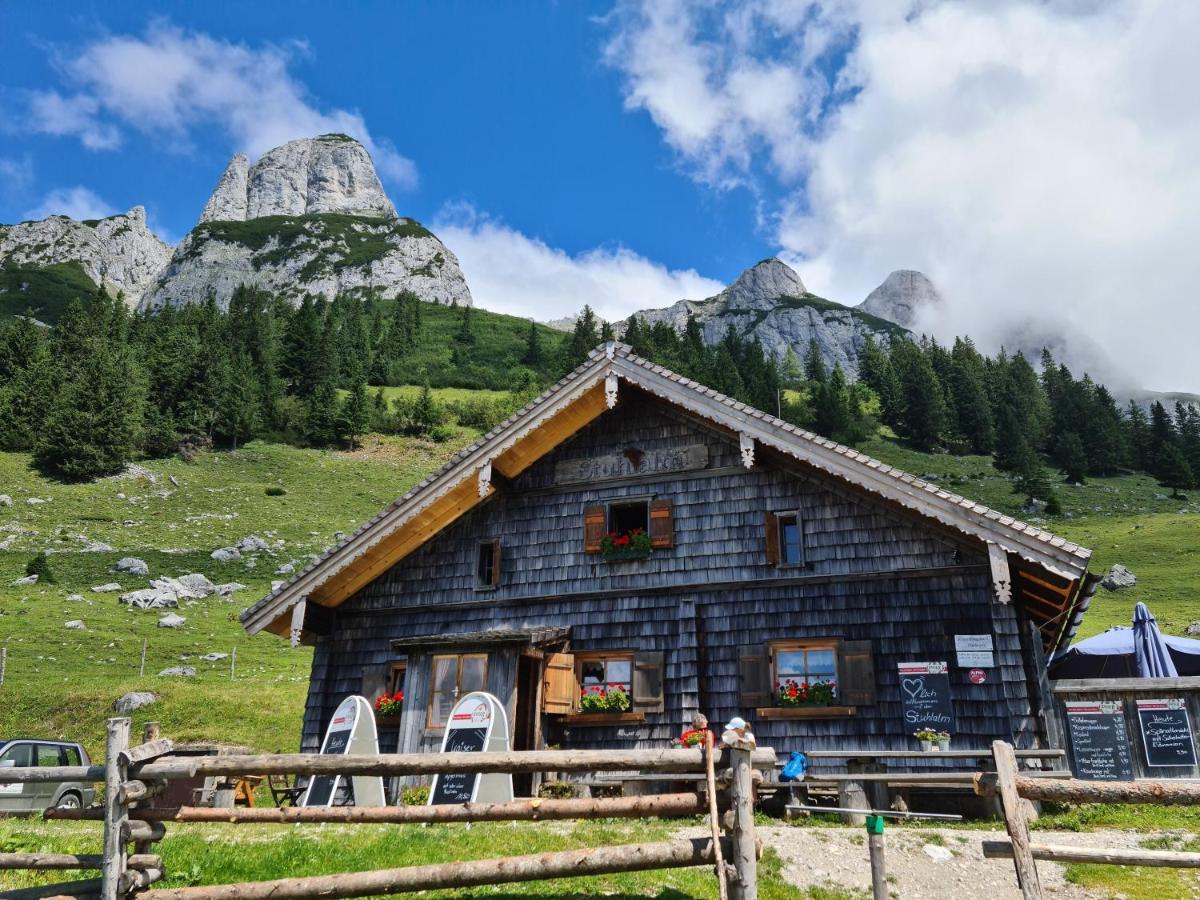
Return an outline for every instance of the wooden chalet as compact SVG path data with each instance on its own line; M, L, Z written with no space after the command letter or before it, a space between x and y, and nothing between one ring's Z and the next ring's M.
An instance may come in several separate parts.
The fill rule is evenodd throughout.
M403 713L381 727L384 751L436 750L456 695L485 688L506 703L516 747L660 747L679 734L697 709L717 724L736 714L750 720L760 743L778 749L916 750L901 691L901 663L945 661L956 749L985 749L998 737L1025 748L1047 747L1044 658L1072 636L1097 582L1087 571L1090 551L745 405L636 356L624 345L609 342L571 373L241 616L248 632L269 631L315 647L302 739L303 750L315 751L332 710L348 694L404 689ZM787 705L776 685L833 681L824 702ZM628 710L595 711L581 697L615 685L629 696ZM609 546L605 536L639 529L649 534L649 552Z

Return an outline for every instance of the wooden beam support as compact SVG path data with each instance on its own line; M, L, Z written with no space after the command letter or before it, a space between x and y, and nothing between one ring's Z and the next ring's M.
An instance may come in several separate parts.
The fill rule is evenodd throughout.
M95 878L69 882L18 889L5 890L4 900L60 900L60 898L94 898L100 895L101 879Z
M1074 863L1183 868L1200 868L1200 853L1190 852L1135 849L1114 849L1082 847L1066 845L1052 845L1032 844L1029 849L1033 859L1066 863ZM1013 846L1008 840L987 840L982 842L984 858L1000 859L1013 857Z
M146 764L139 773L142 778L190 778L199 775L282 774L404 775L450 773L631 771L701 773L705 769L700 748L654 750L570 750L491 752L465 752L361 755L340 757L320 754L289 754L233 755L171 758ZM776 760L774 750L760 748L753 753L751 763L756 768L773 768ZM730 750L720 754L719 764L728 765Z
M1030 851L1030 835L1024 801L1019 794L1016 785L1017 765L1012 745L1002 741L994 741L993 746L993 755L995 763L998 790L1010 839L1017 878L1024 900L1041 900L1042 894L1039 877L1034 859Z
M364 872L294 878L234 885L190 887L152 890L142 895L147 900L307 900L311 898L343 898L376 896L438 889L472 887L556 878L711 865L715 859L711 839L705 838L657 843L606 847Z
M1018 796L1029 800L1068 803L1116 803L1174 805L1189 805L1200 804L1200 783L1183 781L1122 781L1104 782L1066 778L1056 779L1047 777L1037 778L1024 774L1015 777L1014 782ZM975 791L978 796L993 797L1000 791L997 773L977 773L975 777Z

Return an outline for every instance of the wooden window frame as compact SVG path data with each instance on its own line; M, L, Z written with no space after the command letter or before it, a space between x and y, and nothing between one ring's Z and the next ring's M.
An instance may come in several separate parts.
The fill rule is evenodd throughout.
M441 659L456 659L455 696L455 704L462 694L461 686L464 660L478 658L483 659L483 690L486 690L489 661L489 654L479 652L459 653L434 654L430 656L429 668L429 691L425 726L427 730L441 731L445 729L446 724L434 724L432 720L435 700L438 693L435 680L437 661Z
M783 569L804 569L809 568L804 538L804 517L799 509L776 510L765 513L766 549L766 563L773 567ZM783 531L786 520L795 519L799 536L798 549L800 558L795 561L785 560L786 548Z
M575 712L562 716L563 724L569 726L602 726L644 722L646 718L646 706L640 709L635 695L639 652L635 650L615 649L607 650L574 651L573 655L575 680L577 686L574 708ZM582 712L580 706L581 692L583 685L581 671L584 664L599 660L608 661L612 660L627 661L630 667L629 693L631 705L630 710L620 713L602 712L594 713Z
M838 680L840 696L841 685L840 666L841 638L806 638L771 641L767 643L769 674L772 704L756 709L757 714L764 718L830 718L855 716L857 707L841 704L832 704L825 706L809 706L787 707L779 705L775 686L780 680L778 665L778 655L783 652L828 650L833 652L834 676Z
M635 662L635 650L597 650L595 651L575 651L574 656L575 676L581 692L584 685L582 675L582 668L584 664L593 663L599 660L606 663L611 660L629 662L629 694L632 713L634 668ZM581 694L575 698L575 714L581 714ZM618 714L605 713L604 715L616 717Z
M390 695L399 690L403 691L408 668L408 664L407 660L390 663L390 669L388 675L386 692Z
M474 562L474 590L478 592L494 591L499 587L501 575L501 544L499 539L490 539L478 541ZM490 567L490 580L486 581L481 579L481 568L482 556L489 548L491 554Z

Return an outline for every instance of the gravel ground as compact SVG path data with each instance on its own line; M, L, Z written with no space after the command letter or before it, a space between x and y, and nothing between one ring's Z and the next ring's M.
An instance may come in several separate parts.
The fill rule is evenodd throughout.
M885 857L893 896L902 900L960 900L972 897L978 900L1021 900L1012 861L984 859L980 842L1004 837L1003 831L991 830L887 828L885 833L886 843ZM864 828L802 827L760 827L759 833L766 845L775 849L785 862L784 876L799 887L834 886L870 894L870 868ZM1035 833L1035 840L1058 844L1108 848L1135 848L1144 835L1119 831L1079 833ZM1041 884L1047 894L1067 900L1105 896L1065 882L1063 865L1045 861L1037 863Z

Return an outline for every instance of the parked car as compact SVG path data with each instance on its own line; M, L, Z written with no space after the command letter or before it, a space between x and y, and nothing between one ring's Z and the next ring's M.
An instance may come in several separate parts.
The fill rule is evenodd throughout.
M39 812L48 807L78 808L92 805L94 798L94 788L90 782L67 781L0 784L0 814ZM0 768L29 767L88 766L91 762L84 748L78 743L30 738L0 739Z

